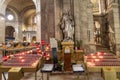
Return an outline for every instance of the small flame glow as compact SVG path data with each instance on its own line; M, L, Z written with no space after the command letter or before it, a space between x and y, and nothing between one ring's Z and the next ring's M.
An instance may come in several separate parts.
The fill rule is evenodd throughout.
M26 60L22 59L21 62L24 62Z
M22 59L24 57L20 56L19 59Z
M101 60L99 59L95 59L96 62L97 60L97 62Z
M92 58L96 58L96 56L92 56Z
M103 56L99 56L99 58L103 58Z

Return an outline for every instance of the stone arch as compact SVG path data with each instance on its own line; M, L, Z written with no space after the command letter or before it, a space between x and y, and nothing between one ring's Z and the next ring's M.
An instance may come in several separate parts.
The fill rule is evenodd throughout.
M1 4L2 7L0 8L4 10L2 10L4 14L5 12L5 10L9 2L13 0L4 0L1 2L2 6ZM35 6L36 8L37 6L35 2L35 0L32 0Z
M18 14L19 14L19 12L15 7L8 5L7 7L8 9L12 9L12 11L13 11Z
M20 15L24 14L27 10L33 9L37 9L36 8L33 4L32 6L29 6L25 8L21 11Z
M36 36L32 36L32 38L31 42L35 42L36 40Z
M16 31L15 30L13 26L6 26L5 31L6 36L10 37L14 37L14 34L12 34Z
M37 36L39 36L38 39L39 42L41 38L41 32L40 34L41 29L40 24L41 26L40 19L41 21L40 14L40 1L42 0L32 0L32 1L34 4L36 9L37 21L37 26L38 26L40 27L36 29L40 31L37 33ZM8 5L10 1L13 1L11 0L3 0L1 1L0 2L1 2L0 9L1 10L0 14L4 16L5 16L5 12ZM13 8L11 7L10 7L12 10L15 10L16 14L17 13L20 13ZM5 24L5 20L2 22L0 22L4 25L2 26L7 26ZM3 33L5 32L5 27L3 28L4 32ZM22 25L18 24L18 27ZM4 39L5 35L5 33L3 36ZM4 40L5 39L2 40L1 38L2 43ZM21 16L19 14L17 15ZM39 14L38 15L38 13L39 13ZM19 21L19 18L18 19ZM18 34L18 36L19 36L19 35Z
M7 7L6 11L7 11L7 9L11 11L14 17L14 21L18 21L19 17L18 16L19 16L19 13L17 12L16 9L10 7ZM6 12L5 12L6 13ZM7 15L7 14L6 15Z
M36 11L35 6L31 5L33 6L29 6L25 8L21 11L20 16L22 16L21 19L23 23L22 24L22 28L29 25L31 26L33 21L33 19L32 21L33 17L32 19L33 15L36 15ZM30 15L27 15L28 14ZM24 29L23 28L23 30L24 30Z

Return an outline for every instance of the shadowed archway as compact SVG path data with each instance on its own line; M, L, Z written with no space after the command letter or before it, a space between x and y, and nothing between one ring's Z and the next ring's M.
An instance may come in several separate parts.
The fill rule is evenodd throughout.
M14 35L15 29L11 26L7 26L5 29L5 40L14 40L15 39Z

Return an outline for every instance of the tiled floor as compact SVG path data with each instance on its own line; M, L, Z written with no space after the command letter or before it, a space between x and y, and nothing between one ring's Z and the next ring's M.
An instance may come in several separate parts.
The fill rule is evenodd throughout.
M72 73L59 73L53 72L55 73L50 74L49 80L77 80L77 75ZM87 78L87 76L82 74L83 75L79 75L80 79L81 80L104 80L103 78L102 78L100 73L89 73L88 79ZM33 73L25 73L24 77L20 80L35 80L35 74ZM37 80L42 80L41 77L42 74L39 70L37 73ZM47 76L48 75L44 74L44 80L47 80ZM7 74L6 72L6 79L8 75ZM120 79L116 79L119 80L120 80ZM2 80L4 80L3 78ZM120 74L119 73L119 75L120 75Z
M77 79L77 75L72 73L54 73L50 74L50 80L77 80L76 77ZM100 73L90 73L89 76L89 80L103 80L103 78L102 78ZM36 76L32 73L26 73L24 78L20 79L23 80L35 80L35 77L33 76ZM41 80L41 75L42 75L38 70L37 75L37 80ZM80 76L80 80L87 80L87 77L84 75L80 75L79 78ZM44 74L44 80L47 80L47 76L48 75Z
M77 79L77 75L72 73L54 73L50 74L49 80L77 80L76 77ZM100 73L91 73L90 72L89 77L88 79L91 80L103 80ZM25 73L25 76L20 80L35 80L35 74L33 73ZM42 80L41 78L41 74L42 75L40 71L38 71L37 74L37 80ZM86 79L88 78L84 75L80 75L79 78L80 76L80 80L88 80ZM48 75L44 74L44 80L47 80L47 76ZM6 76L7 78L7 73ZM3 78L2 80L4 80Z
M50 74L50 80L77 80L76 77L77 79L77 75L76 74L68 73L52 73L54 74ZM89 80L103 80L103 78L102 78L100 73L90 73L89 76ZM27 74L26 74L24 78L20 80L35 80L34 74L29 74L31 73ZM80 75L79 78L80 76L80 80L87 80L87 77L84 75ZM37 74L37 80L41 80L41 74L39 71ZM48 75L44 74L44 80L47 80L47 77L46 76Z

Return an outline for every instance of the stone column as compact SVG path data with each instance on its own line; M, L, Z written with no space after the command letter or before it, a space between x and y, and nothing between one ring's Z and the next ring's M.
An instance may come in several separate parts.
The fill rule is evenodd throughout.
M88 37L87 33L88 23L88 18L87 7L88 3L87 0L78 0L79 2L79 8L80 6L79 10L79 14L78 12L79 16L79 20L80 34L80 39L83 40L83 44L88 44Z
M36 20L37 18L36 22L37 21L36 25L37 29L37 33L36 38L37 40L35 41L40 42L41 40L41 15L39 11L36 15Z
M18 34L19 28L19 23L20 22L16 21L16 25L14 25L18 27L14 27L15 29L14 38L15 36L15 41L18 41L19 39L19 34L18 36L19 32Z
M119 50L120 48L120 35L119 37L120 33L120 21L119 17L120 19L119 12L119 4L117 3L113 3L112 7L113 5L113 19L115 31L115 35L116 45L116 50Z
M80 40L80 28L81 24L80 26L80 19L79 21L80 17L80 11L79 7L80 9L80 4L79 0L74 0L74 14L75 26L75 40Z
M94 43L94 28L93 15L93 9L92 11L93 7L92 4L89 0L88 5L87 13L88 15L88 31L87 29L88 42L90 44L90 48L95 51L96 51L96 47Z
M50 40L50 38L55 37L55 22L54 24L55 20L55 17L54 19L55 15L54 4L54 0L41 0L41 20L42 18L41 23L41 39L45 40L47 42L51 41Z
M55 38L59 40L62 40L62 34L60 29L60 25L59 25L61 17L62 17L62 3L63 5L62 0L54 0L54 4L55 12Z
M88 7L87 12L88 10L87 14L88 12L88 42L90 43L94 43L94 24L93 19L93 15L92 11L93 13L92 7L93 9L92 3L88 3Z
M22 22L21 18L17 19L19 20L18 27L18 41L22 42L23 40L23 38L22 34L23 36L22 31Z
M38 0L34 1L36 8L36 24L37 30L36 33L37 31L36 36L36 41L39 42L41 41L41 0Z
M3 42L5 42L5 25L6 27L5 18L5 13L8 2L10 2L10 0L1 0L0 3L0 43Z
M0 14L0 43L5 42L5 16L2 14Z

